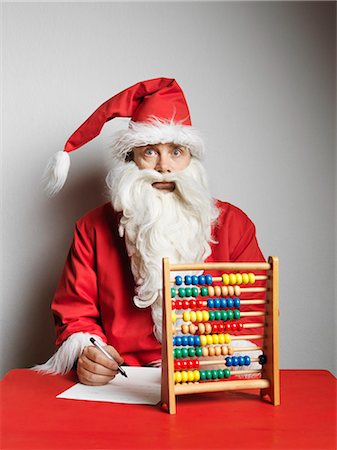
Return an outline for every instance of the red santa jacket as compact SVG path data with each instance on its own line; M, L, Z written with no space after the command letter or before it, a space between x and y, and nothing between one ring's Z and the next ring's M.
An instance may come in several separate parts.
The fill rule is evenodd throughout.
M161 346L153 334L153 324L151 316L151 308L140 309L134 305L133 300L135 285L124 241L118 234L118 224L119 216L113 209L110 202L91 211L76 222L73 241L52 305L57 337L57 346L74 333L86 332L100 336L107 343L115 347L128 365L146 365L161 358ZM264 260L256 239L254 224L241 210L231 204L218 201L217 205L220 210L220 215L217 224L213 230L214 239L217 243L211 245L212 254L206 261L244 261L259 262ZM262 331L250 329L249 334ZM262 308L258 306L254 309Z

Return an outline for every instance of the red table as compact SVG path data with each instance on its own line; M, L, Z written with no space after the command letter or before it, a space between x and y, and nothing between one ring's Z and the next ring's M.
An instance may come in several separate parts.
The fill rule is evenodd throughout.
M256 391L244 391L181 396L177 398L177 415L171 416L155 406L118 404L61 399L55 397L76 382L74 374L63 376L41 375L26 369L18 369L8 373L1 382L2 410L2 449L202 449L336 449L336 378L326 371L316 370L307 371L293 370L281 370L281 406L275 407L260 400Z

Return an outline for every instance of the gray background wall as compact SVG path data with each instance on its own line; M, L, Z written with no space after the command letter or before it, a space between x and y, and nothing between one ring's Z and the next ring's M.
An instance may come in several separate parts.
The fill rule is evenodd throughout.
M263 253L279 255L281 263L281 286L280 347L282 368L318 368L336 371L336 264L336 188L335 29L336 13L334 3L275 3L271 2L225 3L148 3L131 3L3 3L3 137L2 182L3 268L1 316L1 338L2 374L14 367L26 367L45 360L54 352L54 332L49 306L71 241L73 222L86 211L105 201L104 181L109 139L117 123L107 125L99 138L71 155L72 165L68 182L59 196L49 201L41 189L40 178L47 160L55 151L62 150L65 140L96 107L119 91L140 80L160 76L176 77L188 99L194 123L204 135L208 149L206 163L213 195L241 207L255 222Z

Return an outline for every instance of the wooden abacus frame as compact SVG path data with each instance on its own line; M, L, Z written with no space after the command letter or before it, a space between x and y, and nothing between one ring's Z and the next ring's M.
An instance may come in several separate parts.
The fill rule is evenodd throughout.
M166 407L170 414L176 414L176 396L181 395L229 390L260 389L260 397L268 395L272 404L276 406L280 404L279 363L278 340L278 316L279 312L278 301L278 257L269 257L268 263L212 263L171 265L168 258L163 258L163 327L162 360L161 404ZM266 357L266 361L261 372L262 379L245 379L222 381L213 381L198 383L191 383L175 384L174 377L173 339L172 326L171 285L170 272L189 271L206 271L217 270L225 272L234 271L266 271L267 278L263 348L263 352Z

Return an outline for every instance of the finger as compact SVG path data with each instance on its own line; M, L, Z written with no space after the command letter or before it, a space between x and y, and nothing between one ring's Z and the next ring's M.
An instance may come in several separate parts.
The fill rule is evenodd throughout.
M114 360L110 359L101 352L100 350L93 346L87 346L83 351L82 355L86 356L88 359L107 368L114 370L118 370L118 363Z
M80 383L88 385L95 386L104 385L110 382L114 377L115 376L108 376L95 374L89 371L82 367L78 367L77 372L78 378L80 382Z
M78 366L82 367L88 371L89 371L96 374L108 376L115 376L117 373L117 369L112 369L102 365L89 359L86 355L82 355L79 359L78 362Z
M115 348L109 345L105 347L105 350L110 354L111 354L118 364L119 365L123 364L124 363L124 359L123 359Z

